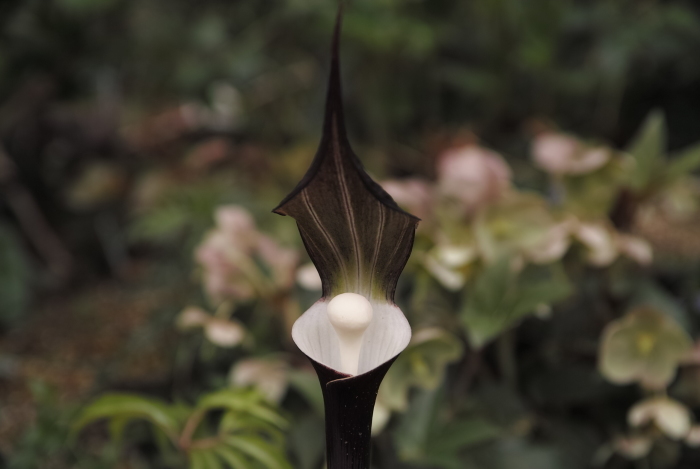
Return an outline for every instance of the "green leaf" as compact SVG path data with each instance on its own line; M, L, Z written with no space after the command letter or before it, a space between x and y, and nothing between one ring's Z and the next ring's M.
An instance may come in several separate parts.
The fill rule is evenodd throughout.
M638 133L633 139L627 150L630 155L634 158L636 164L630 183L633 188L639 190L648 186L656 175L656 171L665 163L664 158L666 142L666 135L665 120L662 112L657 110L650 112Z
M243 455L226 446L218 445L213 450L219 458L225 462L230 469L255 469L255 466L251 462L247 461Z
M189 469L223 469L223 466L221 462L216 456L212 449L191 450L189 457L190 462Z
M72 431L76 432L85 426L97 420L114 418L118 420L117 427L126 425L127 421L138 419L149 421L174 439L179 432L178 422L171 414L167 405L159 401L131 394L107 394L94 401L82 410L72 426Z
M498 438L502 433L499 427L486 420L479 418L472 418L472 419L455 422L442 427L440 431L435 434L430 436L428 447L429 455L436 456L440 454L444 454L455 453L466 447L484 443Z
M274 209L275 213L291 216L295 219L306 248L322 279L324 297L346 292L360 293L381 300L393 301L397 280L407 261L411 251L418 219L402 210L385 191L368 176L350 146L345 127L341 94L338 43L340 24L340 15L335 32L322 139L316 155L307 173L293 191Z
M263 398L255 391L249 390L225 389L204 396L198 402L196 409L200 411L206 411L217 408L226 409L232 412L237 413L249 414L273 425L279 428L287 428L288 422L265 402Z
M258 433L270 438L275 444L284 445L284 434L275 426L254 416L244 415L234 412L227 412L223 417L219 426L219 432L224 433L236 433L240 432L247 433Z
M430 428L430 424L434 414L435 403L438 392L437 390L421 390L416 395L406 413L402 415L397 428L394 433L394 441L401 459L406 461L419 460L424 456L428 439L428 432Z
M686 175L700 168L700 143L684 149L677 154L671 157L666 171L667 179L670 180Z
M419 387L423 389L434 390L442 383L447 365L457 360L462 356L463 344L457 337L445 330L438 328L424 328L416 332L406 350L400 355L386 375L381 385L378 399L385 405L393 410L404 411L408 404L408 393L411 387Z
M291 465L286 460L281 450L256 437L237 435L226 437L225 440L226 444L234 449L246 454L250 457L258 461L268 469L291 469Z
M295 419L295 423L289 434L290 449L295 457L295 469L315 469L319 467L324 455L325 443L325 427L323 419L319 416L312 413L307 413Z
M213 447L206 449L195 450L191 451L192 461L191 469L224 469L222 462L218 457Z
M412 401L409 409L401 418L394 434L394 440L401 459L422 465L436 466L449 469L468 468L473 467L459 453L466 448L485 443L497 439L502 433L499 427L482 418L474 417L464 420L459 420L445 424L436 416L442 415L438 406L440 401L440 391L420 391Z
M548 305L566 298L572 293L572 288L562 268L555 266L545 267L530 266L518 275L510 270L510 259L502 258L485 269L477 278L471 288L465 289L466 301L460 316L472 346L479 348L512 326L518 321L541 305Z
M301 371L291 371L289 374L289 385L302 395L319 416L323 416L325 412L322 391L317 377L309 373Z

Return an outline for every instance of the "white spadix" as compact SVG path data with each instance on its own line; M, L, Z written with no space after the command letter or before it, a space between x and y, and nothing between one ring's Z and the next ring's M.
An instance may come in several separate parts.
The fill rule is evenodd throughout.
M327 309L328 317L339 338L341 372L352 375L358 375L359 362L363 336L373 317L373 309L371 304L364 296L354 293L343 293L334 297L328 304Z

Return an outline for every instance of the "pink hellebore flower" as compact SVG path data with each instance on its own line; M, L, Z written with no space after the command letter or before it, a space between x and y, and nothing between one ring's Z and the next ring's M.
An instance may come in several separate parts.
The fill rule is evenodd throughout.
M467 212L472 212L499 199L510 186L511 170L503 158L498 154L490 150L474 145L449 150L443 155L438 164L438 186L441 193L446 196L460 201Z
M243 207L233 206L224 206L216 210L215 217L217 226L207 234L204 240L197 249L195 255L196 260L203 269L204 286L207 293L216 303L225 299L246 300L251 299L265 289L287 289L293 284L298 255L295 251L281 247L275 241L259 232L251 215ZM260 262L271 273L267 274L260 267Z
M299 263L299 255L296 251L282 247L275 241L266 235L258 234L257 252L260 258L266 265L270 267L275 288L280 289L287 289L292 287L294 283L297 264Z
M587 148L578 140L573 137L564 134L552 132L546 132L537 136L532 145L532 152L535 163L539 168L551 174L558 175L579 175L592 172L604 166L610 160L610 152L604 148Z

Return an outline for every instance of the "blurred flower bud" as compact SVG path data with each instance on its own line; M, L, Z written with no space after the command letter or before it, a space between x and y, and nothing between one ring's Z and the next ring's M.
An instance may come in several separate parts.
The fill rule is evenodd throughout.
M317 269L312 263L307 263L297 269L296 278L297 283L304 289L314 291L321 291L322 287L321 279Z
M288 385L288 364L282 360L269 358L262 359L260 358L251 358L238 361L231 371L229 377L229 382L235 386L255 386L271 403L279 403L286 393Z
M608 226L605 222L581 222L576 225L574 229L574 235L587 249L587 260L593 265L601 267L610 265L618 256L618 247L615 238L615 233L612 227Z
M176 323L178 328L185 330L197 327L203 326L210 317L210 315L200 308L194 306L190 306L186 308L178 315Z
M558 175L579 175L592 172L604 166L610 159L610 150L603 148L587 148L578 140L573 137L563 134L551 132L545 132L536 137L532 145L532 153L535 164L541 169L551 174Z
M444 265L451 268L459 268L465 266L477 258L477 251L475 246L463 246L439 244L435 249L436 258Z
M617 234L616 238L617 246L620 252L641 265L648 265L652 263L653 259L653 251L650 243L644 239L636 236L624 234Z
M628 414L628 422L633 427L640 427L649 424L653 424L668 437L675 440L683 438L688 434L691 428L691 418L689 410L681 403L664 396L662 397L652 397L635 404L630 410Z
M204 325L204 329L205 335L209 341L221 347L233 347L241 343L245 335L245 330L241 324L236 321L223 319L214 317L210 317Z
M444 264L431 253L422 256L421 258L426 269L442 286L451 291L457 291L461 289L466 282L466 275L455 268Z
M497 153L475 145L471 145L450 150L443 154L438 164L438 185L440 193L449 198L459 201L467 213L472 212L499 199L510 186L511 171L504 159Z

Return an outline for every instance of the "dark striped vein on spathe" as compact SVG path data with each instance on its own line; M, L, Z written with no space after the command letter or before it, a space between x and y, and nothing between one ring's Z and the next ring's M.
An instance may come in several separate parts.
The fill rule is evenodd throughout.
M338 264L341 269L347 286L349 283L349 279L342 257L337 247L330 236L326 231L311 204L306 189L301 192L302 198L317 227L321 232L334 254L338 261Z
M355 252L355 257L357 273L358 290L362 288L362 274L360 254L360 247L355 223L355 219L345 176L345 172L343 167L338 138L337 125L337 118L335 114L333 115L332 136L332 145L334 161L337 167L337 177L341 191L342 198L346 211L346 215L350 229L353 244Z
M377 201L379 208L380 217L379 224L377 230L377 234L375 240L375 247L373 255L372 263L372 267L370 272L369 289L369 295L372 296L372 289L376 267L380 248L381 240L383 232L384 224L384 208L381 202Z

